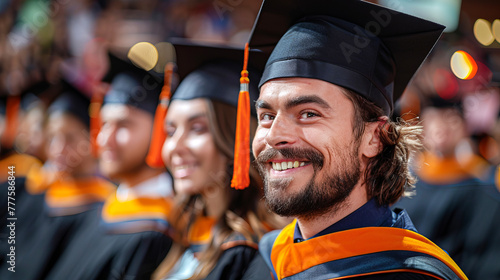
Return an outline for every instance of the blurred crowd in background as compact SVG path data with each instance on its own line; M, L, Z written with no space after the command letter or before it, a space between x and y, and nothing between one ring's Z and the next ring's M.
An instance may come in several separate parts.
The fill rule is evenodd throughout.
M215 43L223 43L241 47L248 39L254 21L262 1L254 0L151 0L141 1L107 0L3 0L0 5L0 96L19 96L27 93L41 81L54 85L63 75L90 96L93 82L100 79L106 71L100 49L107 48L124 54L136 43L146 41L154 44L175 37L183 37ZM499 4L494 1L448 1L462 6L454 16L456 28L445 33L426 63L417 74L400 103L400 114L406 119L417 117L429 102L429 97L438 97L447 101L463 105L468 134L473 137L473 150L492 165L500 164L500 150L498 146L500 135L500 126L497 121L499 108L498 86L500 82L500 45L498 36L500 20L492 17ZM470 54L477 64L477 74L465 80L456 77L450 67L451 56L460 49ZM482 14L488 22L493 36L497 36L489 46L482 45L474 36L475 22ZM413 1L381 1L390 6L398 7ZM18 148L24 153L30 144L20 143ZM422 8L432 15L432 6ZM450 17L444 13L442 18ZM22 133L24 127L18 126ZM35 139L28 136L22 138Z
M45 162L44 125L44 111L60 90L56 89L61 79L66 80L90 97L96 90L95 86L107 72L106 50L112 50L116 53L126 54L133 45L139 42L160 43L175 37L180 37L240 47L247 41L261 4L259 0L7 0L0 0L0 76L2 157L8 152L27 153ZM497 167L500 161L500 2L484 0L480 1L464 0L460 1L420 1L430 5L421 9L430 14L434 3L439 9L439 3L452 2L459 6L454 16L456 25L454 29L446 31L407 89L397 106L394 117L412 121L423 121L425 152L441 159L452 159L452 164L429 171L424 170L427 163L437 163L429 157L415 165L415 171L423 182L446 185L473 178L486 184L497 185ZM396 1L378 1L396 8L415 1ZM492 196L497 202L494 207L498 213L500 196L496 193ZM21 103L9 101L18 96ZM11 109L19 105L20 111Z
M57 80L57 69L62 61L74 59L84 73L90 76L94 51L92 41L97 40L111 48L126 51L134 44L141 41L158 42L166 40L170 37L184 37L223 43L229 43L240 45L247 40L260 5L260 1L204 1L149 0L145 1L87 0L29 0L25 1L13 0L3 0L0 9L0 30L1 94L17 95L33 83L44 78L51 82Z
M240 0L236 1L184 1L158 0L136 1L106 0L99 1L89 0L29 0L25 1L13 0L3 0L0 5L0 96L4 99L8 96L24 96L35 89L43 92L40 81L48 86L57 84L63 76L90 97L93 93L92 85L106 74L106 54L102 49L110 49L123 56L135 43L144 41L154 43L166 41L171 37L183 37L215 43L226 43L241 47L248 38L261 1ZM19 143L18 148L23 153L29 148L30 143ZM44 99L45 107L53 99L52 95L46 93ZM23 124L11 125L24 134ZM19 139L37 139L28 135Z

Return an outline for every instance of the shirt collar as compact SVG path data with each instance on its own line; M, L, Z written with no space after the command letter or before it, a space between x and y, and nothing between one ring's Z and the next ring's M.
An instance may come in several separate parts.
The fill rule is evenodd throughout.
M393 217L392 212L388 206L380 206L373 197L372 199L362 206L339 221L331 225L312 237L312 238L332 233L356 228L369 227L378 227L382 226L389 227L393 224ZM304 241L297 222L296 222L294 237L294 241L295 243Z

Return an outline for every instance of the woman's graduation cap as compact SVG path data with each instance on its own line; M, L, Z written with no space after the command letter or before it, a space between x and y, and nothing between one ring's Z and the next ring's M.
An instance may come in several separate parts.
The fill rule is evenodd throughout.
M181 82L173 95L172 99L180 99L187 100L197 98L206 98L219 101L230 105L236 107L238 106L238 93L240 89L240 73L244 56L244 49L240 48L235 48L223 45L211 45L203 44L183 39L176 39L171 41L175 48L177 56L177 71ZM258 51L252 51L250 54L250 66L253 70L250 77L251 82L249 85L250 99L255 102L258 98L258 80L261 78L259 69L263 68L266 62L267 57L262 53ZM252 108L252 113L255 114L255 108Z
M245 53L243 49L217 45L208 45L182 39L174 39L170 42L174 45L177 58L177 72L181 81L171 99L188 100L198 98L205 98L222 102L237 108L241 103L238 93L240 91L239 74L241 67L241 61ZM232 186L238 188L245 188L249 184L250 146L249 138L250 112L256 113L254 108L250 109L250 101L254 102L258 97L258 88L257 83L260 78L259 71L255 70L250 73L250 82L247 81L248 88L247 93L248 100L245 104L248 117L238 117L235 153L234 176ZM251 60L250 67L257 69L263 69L267 57L261 52L250 52ZM241 127L248 129L248 135L244 141L239 140L238 135L245 134Z
M264 0L250 39L250 47L260 49L270 54L259 86L272 79L290 77L299 77L319 79L350 89L378 105L389 116L393 109L395 100L399 98L411 79L431 50L443 31L444 26L360 0L337 0L333 1L313 0Z

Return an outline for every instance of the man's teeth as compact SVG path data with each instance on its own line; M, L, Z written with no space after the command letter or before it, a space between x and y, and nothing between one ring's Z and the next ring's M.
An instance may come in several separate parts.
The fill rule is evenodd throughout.
M305 162L293 161L294 162L290 161L286 162L272 162L272 167L274 170L281 171L293 168L301 167L305 165Z

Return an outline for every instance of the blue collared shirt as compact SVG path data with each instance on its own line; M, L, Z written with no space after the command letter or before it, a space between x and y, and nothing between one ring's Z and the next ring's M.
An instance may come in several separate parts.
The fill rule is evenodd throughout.
M383 206L379 205L373 197L372 199L350 214L339 221L329 226L328 227L312 237L313 238L336 232L357 228L370 227L397 227L416 231L408 216L405 211L398 210L392 211L387 205ZM295 227L294 240L295 243L301 242L305 240L300 231L298 222Z

